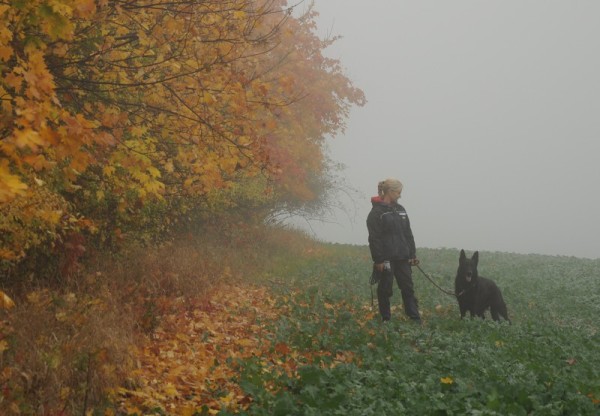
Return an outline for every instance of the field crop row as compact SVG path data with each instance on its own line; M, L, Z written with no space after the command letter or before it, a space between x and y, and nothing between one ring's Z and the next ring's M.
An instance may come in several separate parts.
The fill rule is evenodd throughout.
M309 256L299 256L283 263L266 280L278 294L280 315L272 325L272 343L289 351L288 364L294 360L293 371L277 371L253 359L240 361L239 383L253 401L244 414L259 415L367 415L394 414L459 415L600 415L600 364L598 323L600 262L576 258L480 252L480 274L495 280L502 289L513 325L478 319L460 319L456 299L440 291L413 268L415 288L424 320L422 327L412 324L403 315L399 290L395 287L392 322L383 325L372 303L368 280L371 264L366 246L328 245L322 252ZM447 249L421 249L420 254L422 268L442 287L452 290L459 251ZM298 353L310 360L297 361ZM285 365L285 355L278 365Z

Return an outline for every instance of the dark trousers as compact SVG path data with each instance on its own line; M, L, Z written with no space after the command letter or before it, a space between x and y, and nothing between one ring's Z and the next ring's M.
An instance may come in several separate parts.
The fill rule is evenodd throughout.
M390 299L393 292L393 278L395 277L397 284L400 289L405 312L408 317L414 320L420 320L420 315L418 309L418 302L414 294L411 267L407 260L391 260L391 272L384 272L377 288L377 293L379 310L383 320L388 320L391 318Z

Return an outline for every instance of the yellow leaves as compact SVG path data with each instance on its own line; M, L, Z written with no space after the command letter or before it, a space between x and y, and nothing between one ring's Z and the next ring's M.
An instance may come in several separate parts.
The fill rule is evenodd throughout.
M0 290L0 309L6 309L4 310L12 309L15 305L14 301L10 298L7 294Z
M13 51L9 44L13 38L13 33L9 25L10 25L12 19L8 16L10 10L9 6L5 5L0 5L0 48L4 51L2 52L3 60L7 61L4 58L12 56Z
M247 14L247 13L243 11L237 10L238 11L234 11L233 14L234 18L237 19L242 20L246 18Z
M152 178L160 178L161 174L159 170L152 166L150 166L147 168L147 172L149 173Z
M87 212L102 212L92 205L114 196L119 202L119 221L133 221L131 212L139 212L140 205L153 198L192 195L215 210L238 203L237 195L248 196L250 203L257 201L264 205L283 194L306 200L315 197L307 177L318 177L321 170L321 147L310 142L337 128L347 102L353 99L347 80L319 60L321 43L310 31L310 22L297 21L291 16L282 22L282 2L252 5L244 1L220 2L169 2L155 9L144 1L130 9L106 0L24 0L0 5L0 63L6 63L0 81L5 137L0 152L11 160L12 177L0 177L0 202L24 194L32 172L41 178L50 169L55 177L44 186L58 195L60 190L78 191L78 199ZM86 189L82 178L95 178L101 170L105 181L98 189ZM266 185L253 178L264 173ZM252 181L252 191L238 189ZM281 29L296 36L279 37ZM165 193L165 182L172 188ZM98 223L106 219L99 214Z
M216 101L215 96L208 92L204 92L201 100L202 102L203 103L207 105L211 105L215 103Z
M178 396L179 393L176 387L171 383L166 383L163 388L163 391L166 396L170 398L174 398Z
M29 55L26 68L23 74L23 77L27 84L27 88L25 94L27 98L39 100L44 100L48 97L53 97L55 85L52 76L46 66L45 59L42 51L38 50L31 50Z
M143 126L133 126L130 128L130 132L132 136L137 137L142 137L147 131L147 127Z
M448 385L452 385L454 382L453 378L448 376L449 377L444 377L440 378L440 382L443 384Z
M149 181L145 182L143 188L140 189L140 195L142 196L151 195L159 199L163 199L162 193L165 189L165 185L162 182L154 180Z
M135 373L137 389L120 389L116 398L121 410L137 408L140 415L153 408L163 409L169 414L194 414L194 410L206 407L207 414L217 414L225 409L229 413L238 413L248 408L251 400L236 382L239 375L237 360L252 358L259 367L256 371L271 375L264 380L266 391L272 391L275 387L266 379L284 374L291 378L298 378L298 367L314 362L318 357L330 357L327 364L332 368L343 363L356 362L357 358L351 351L300 351L291 344L278 341L274 346L265 324L278 318L287 310L279 302L294 303L299 292L276 300L267 288L238 284L233 285L218 285L213 291L209 300L192 300L190 304L168 307L171 313L161 318L161 324L155 331L151 340L138 351L139 366Z
M85 137L91 134L91 130L97 126L97 122L92 120L87 119L84 115L80 114L70 115L64 113L63 120L68 129L68 133L79 138Z
M10 6L5 4L0 4L0 17L5 17L4 14L10 10ZM1 41L4 39L0 38L0 42Z
M163 168L167 173L172 173L174 172L174 168L173 161L171 160L169 160L164 163Z
M148 155L155 153L155 139L149 138L131 138L123 143L112 155L112 160L102 168L102 172L105 178L111 181L114 188L122 190L133 191L142 199L150 197L161 199L165 186L161 179L162 173L159 168L153 165L153 161ZM121 212L124 212L128 206L124 205ZM143 135L143 129L135 131Z
M20 195L25 195L25 192L28 188L26 184L22 182L18 176L11 173L8 165L8 160L4 159L0 161L0 203L9 202L17 196Z
M109 165L107 165L102 168L103 175L107 177L111 177L114 174L116 170L115 166Z
M16 196L13 191L10 203L0 204L0 228L4 235L6 244L0 254L0 258L8 260L16 260L23 257L28 250L53 240L57 239L57 229L71 224L63 223L62 218L64 213L68 212L68 205L64 199L56 195L45 185L35 185L23 190ZM6 180L6 171L2 168L5 162L0 162L0 176L0 197L7 197L5 190Z
M40 136L38 132L31 129L26 129L15 132L14 142L18 148L23 148L27 147L33 150L37 150L38 145L43 147L44 143Z
M48 0L46 4L42 4L37 10L39 14L41 27L47 35L49 35L52 40L63 39L70 39L72 38L74 26L71 20L73 9L66 3L70 3L69 1L61 0Z
M51 210L47 211L41 211L39 217L47 223L53 225L58 225L61 219L61 218L64 214L64 212L60 210Z
M441 386L440 386L442 391L447 392L454 390L456 387L456 383L454 379L450 376L445 376L447 377L441 377L440 380Z
M69 46L68 43L64 42L57 42L54 46L53 44L52 53L56 56L62 58L63 58L67 55Z
M6 74L3 80L7 87L11 88L20 93L24 80L22 74L23 70L16 70ZM19 98L20 97L16 97L15 101ZM11 106L12 108L12 103Z
M23 157L22 160L24 163L30 166L36 171L38 172L43 170L48 169L56 164L47 160L43 154L31 154ZM35 178L33 179L37 182Z
M46 291L33 291L28 293L26 297L28 302L33 305L44 306L50 299L49 293Z
M9 46L1 45L0 46L0 61L5 62L6 62L13 56L14 52L13 48Z
M47 5L56 13L62 16L69 17L72 13L72 8L63 0L48 0Z
M20 259L23 255L22 253L18 253L13 250L12 250L5 248L0 248L0 259L10 261L14 261Z
M156 179L161 176L160 171L152 166L148 166L143 170L137 167L129 169L132 178L136 180L138 184L137 191L141 197L145 197L148 195L152 195L161 198L161 193L164 189L164 184Z
M140 365L136 373L140 387L136 389L120 389L118 400L122 409L135 408L142 410L157 407L168 409L170 414L193 414L194 410L207 406L210 412L216 414L221 409L234 410L244 408L250 401L234 381L237 374L233 359L248 357L267 357L270 346L269 342L259 340L265 336L263 326L255 323L256 315L260 314L262 321L277 318L278 312L266 288L236 286L220 286L213 292L211 301L198 302L190 313L183 308L163 317L162 324L156 331L152 343L139 350L138 354Z
M69 318L68 314L64 311L60 311L55 314L55 317L58 322L64 322L68 320Z
M168 16L165 18L164 27L165 33L171 35L169 36L173 36L173 34L177 34L179 30L181 25L180 20L170 17L172 16Z

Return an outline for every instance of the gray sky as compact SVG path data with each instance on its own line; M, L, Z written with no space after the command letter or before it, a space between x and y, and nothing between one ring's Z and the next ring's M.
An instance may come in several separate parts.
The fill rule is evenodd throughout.
M395 176L405 184L401 202L408 211L417 246L600 258L600 1L553 1L549 0L491 1L315 0L321 38L331 34L344 36L326 52L341 61L346 73L367 96L367 106L353 110L345 134L331 140L331 158L346 165L345 178L364 195L355 200L341 200L351 210L351 218L341 212L327 220L334 223L313 222L311 227L317 238L333 242L367 244L366 219L378 181Z

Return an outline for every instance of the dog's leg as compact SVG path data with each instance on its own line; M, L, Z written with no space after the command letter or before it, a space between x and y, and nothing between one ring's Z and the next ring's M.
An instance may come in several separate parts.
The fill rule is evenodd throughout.
M461 319L463 319L465 316L467 311L466 304L465 306L464 302L459 301L459 307Z
M499 321L500 319L499 315L499 311L495 308L497 307L491 307L491 315L493 320L495 321Z
M485 319L485 312L487 308L488 305L484 302L482 300L478 299L473 309L474 309L474 315L482 319Z

